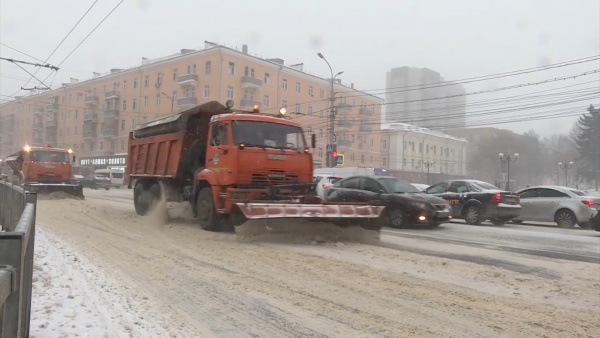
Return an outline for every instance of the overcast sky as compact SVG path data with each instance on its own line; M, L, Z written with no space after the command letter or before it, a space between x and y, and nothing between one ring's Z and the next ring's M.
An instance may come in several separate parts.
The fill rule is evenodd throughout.
M322 52L336 71L344 71L342 82L384 96L386 72L391 68L404 66L429 68L439 72L447 80L456 80L537 67L600 55L600 0L372 0L368 1L348 0L217 0L126 0L61 65L56 77L52 74L47 80L55 85L66 82L72 77L82 80L91 78L93 72L105 73L111 68L121 68L139 65L142 57L154 58L176 53L183 48L201 48L206 40L236 47L247 43L250 52L261 56L283 58L287 64L304 63L304 69L322 76L329 76L329 67L315 55ZM44 61L95 0L0 0L0 42ZM504 115L494 113L466 119L469 125L546 116L599 103L600 72L572 79L485 94L467 95L467 104L486 103L485 109L499 109L532 103L519 101L489 106L487 100L544 91L544 95L556 93L548 107L529 111L522 110ZM564 77L600 69L600 60L527 74L465 84L466 92L473 92ZM50 64L58 65L121 0L99 0L73 32L49 59ZM523 132L531 128L544 135L568 131L577 117L571 116L494 126ZM0 59L0 100L16 93L30 76L21 68ZM36 61L0 44L0 56L36 62ZM36 76L43 81L51 72L43 68ZM576 89L581 97L559 95ZM23 65L31 73L36 67ZM468 111L481 111L481 108L470 107ZM561 100L576 101L569 104L561 104ZM543 97L533 103L541 104ZM34 81L27 86L40 84Z

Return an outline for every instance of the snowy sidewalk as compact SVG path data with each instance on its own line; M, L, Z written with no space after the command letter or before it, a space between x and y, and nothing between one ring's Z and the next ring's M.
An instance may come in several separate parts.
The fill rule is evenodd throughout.
M36 230L35 256L34 261L31 319L30 326L30 337L35 338L88 337L160 337L165 336L164 332L148 332L139 327L139 320L132 314L123 308L121 304L125 303L125 299L115 293L115 286L104 277L102 272L92 266L58 239L46 232L38 226Z

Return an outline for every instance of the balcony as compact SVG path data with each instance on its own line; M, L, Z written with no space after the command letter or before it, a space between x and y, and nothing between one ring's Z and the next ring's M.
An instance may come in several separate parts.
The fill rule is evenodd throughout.
M197 98L195 97L183 97L185 98L181 98L177 99L177 106L180 107L194 106L197 105Z
M341 103L339 103L337 107L340 111L350 112L352 110L353 106L347 103L343 102Z
M373 108L361 107L359 113L360 115L365 116L370 116L374 115Z
M91 122L96 123L98 120L98 115L94 110L90 110L86 109L84 111L84 119L83 117L84 122Z
M349 120L339 120L337 124L338 124L338 127L347 129L351 129L352 128L354 124L353 121Z
M51 104L47 104L46 109L49 112L58 110L59 105L57 104L59 103L49 103Z
M116 128L112 128L110 129L105 129L102 131L102 135L105 137L114 137L118 136L118 130Z
M33 114L35 117L43 115L45 113L45 109L42 107L38 107L34 109Z
M104 97L105 100L112 99L118 99L119 97L118 92L116 91L108 91L110 92L105 92Z
M106 119L118 119L119 115L119 110L117 109L107 109L103 110L103 118Z
M37 131L39 132L43 131L44 127L44 124L41 122L34 122L33 125L33 131Z
M46 128L56 128L57 126L57 121L55 120L46 120Z
M359 131L362 132L370 132L372 131L372 127L370 126L365 125L361 125L359 128Z
M244 88L261 88L263 83L263 81L259 79L253 77L247 76L243 76L241 79L241 87Z
M253 99L243 99L241 100L240 109L243 110L252 110L252 107L255 105L259 105L260 107L260 102L252 100Z
M343 147L351 147L352 143L352 141L350 140L338 140L337 143L338 146Z
M198 75L196 74L187 74L178 77L178 82L180 86L196 86L197 84L198 79Z
M99 99L98 96L94 95L90 96L86 96L84 102L89 105L94 105L98 104Z
M96 130L90 130L88 131L84 131L83 134L83 140L89 141L93 140L97 138L97 135Z

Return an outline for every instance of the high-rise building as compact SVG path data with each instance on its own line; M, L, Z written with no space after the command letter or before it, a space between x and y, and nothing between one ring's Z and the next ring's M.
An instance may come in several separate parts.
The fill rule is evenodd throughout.
M385 121L389 123L404 123L421 127L435 129L460 128L465 126L465 92L462 85L446 81L438 72L425 68L400 67L391 69L386 75L386 98Z
M48 144L73 149L79 158L99 158L126 153L128 132L144 120L179 112L202 103L216 100L223 103L230 99L235 102L235 108L251 110L254 104L259 104L263 113L276 113L281 106L286 106L290 117L303 125L308 137L314 132L317 137L317 148L314 152L316 162L324 165L329 133L329 113L331 80L315 76L303 71L303 64L287 65L279 58L265 59L249 54L247 45L240 50L206 42L205 48L199 50L183 49L177 54L153 60L143 58L140 65L126 69L112 69L105 76L95 72L92 79L81 81L73 79L58 89L27 95L0 105L0 156L5 156L16 151L26 144L41 146ZM336 105L335 136L338 152L345 155L345 166L381 166L381 99L335 81Z

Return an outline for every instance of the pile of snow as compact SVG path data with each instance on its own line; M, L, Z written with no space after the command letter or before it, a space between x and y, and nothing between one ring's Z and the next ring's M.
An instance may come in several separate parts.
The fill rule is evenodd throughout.
M127 296L118 293L113 281L105 277L102 271L92 265L57 238L37 227L36 231L30 333L31 338L80 337L151 337L164 336L165 332L156 327L142 327L140 319L129 313L121 304Z

